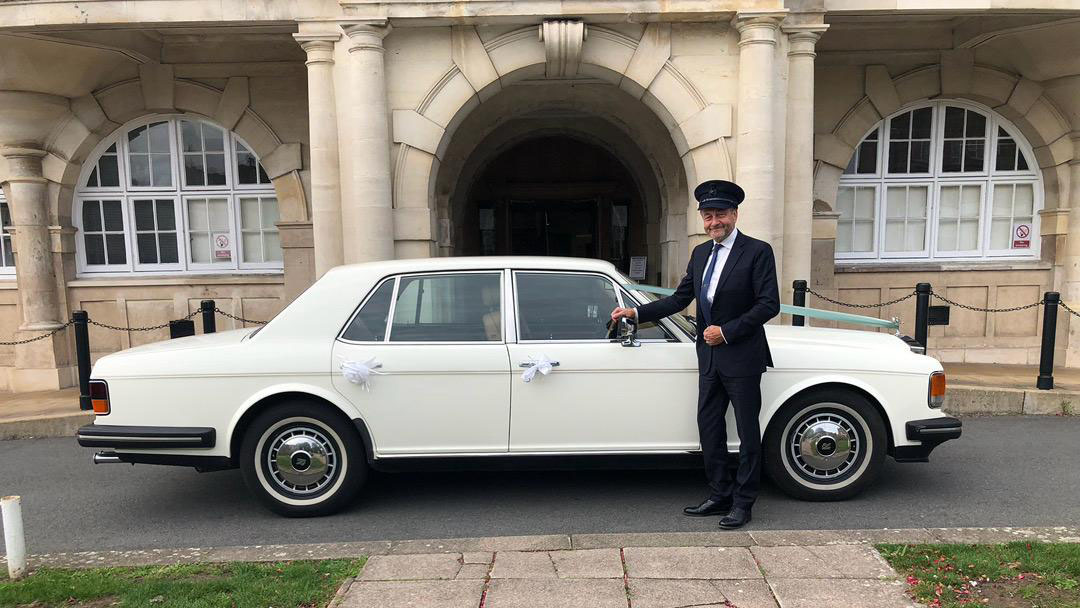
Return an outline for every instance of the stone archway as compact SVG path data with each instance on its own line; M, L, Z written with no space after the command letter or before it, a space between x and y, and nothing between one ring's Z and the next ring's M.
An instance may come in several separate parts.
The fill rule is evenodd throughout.
M460 128L483 106L482 115L492 118L520 115L526 108L507 113L497 111L499 100L518 85L541 95L552 86L566 93L589 87L605 91L604 100L637 108L637 120L621 120L602 102L593 101L589 109L628 133L647 129L649 138L634 140L665 148L659 167L652 169L662 187L663 216L657 241L665 244L663 278L676 276L688 253L688 235L697 235L700 228L685 221L693 202L689 185L705 177L732 179L733 171L726 140L731 134L731 107L725 104L708 104L690 81L670 61L670 24L650 24L638 40L602 27L589 27L587 40L579 40L578 55L564 58L558 65L574 64L573 78L551 74L549 60L535 27L524 27L483 42L473 26L453 27L453 65L414 109L393 111L393 142L399 144L394 173L395 252L400 257L432 256L446 235L439 209L451 195L441 177L450 165L461 166L459 155L447 153L460 137L470 137L470 130ZM549 100L525 101L534 111L551 105Z

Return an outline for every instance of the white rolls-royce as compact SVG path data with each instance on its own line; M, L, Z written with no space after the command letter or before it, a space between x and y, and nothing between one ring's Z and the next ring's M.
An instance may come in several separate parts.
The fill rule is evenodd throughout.
M272 511L289 516L324 515L343 508L358 494L369 471L443 464L503 463L505 459L690 454L700 450L696 426L697 367L694 324L680 315L634 328L618 328L609 321L612 309L652 299L608 263L580 258L484 257L386 261L339 267L328 272L265 326L176 339L137 347L101 358L93 368L90 393L97 418L77 432L80 446L99 448L94 461L179 465L206 470L239 467L247 485ZM852 497L874 479L887 455L901 462L925 461L934 447L961 434L961 422L940 411L946 383L941 365L893 335L863 331L767 325L774 366L763 375L761 422L766 473L788 494L813 501ZM739 451L733 414L728 410L729 451Z

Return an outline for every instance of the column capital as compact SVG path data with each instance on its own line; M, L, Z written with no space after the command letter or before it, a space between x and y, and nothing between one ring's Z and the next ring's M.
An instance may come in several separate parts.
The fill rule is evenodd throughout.
M383 40L390 32L392 28L386 20L352 22L341 27L353 44L349 48L350 53L362 50L370 50L384 52Z
M788 11L739 11L730 23L736 28L740 34L739 46L758 44L776 45L780 24L787 15Z
M816 56L815 47L822 34L830 27L826 24L808 24L806 25L786 25L782 27L782 31L788 35L789 45L788 57L807 56L812 57Z
M0 155L8 160L9 174L5 181L12 183L44 183L48 180L43 177L42 160L48 153L43 150L24 147L2 147L0 151Z
M307 60L306 65L321 64L334 64L333 53L335 44L341 37L341 33L327 33L323 34L293 34L294 39L299 43L302 48L307 54Z

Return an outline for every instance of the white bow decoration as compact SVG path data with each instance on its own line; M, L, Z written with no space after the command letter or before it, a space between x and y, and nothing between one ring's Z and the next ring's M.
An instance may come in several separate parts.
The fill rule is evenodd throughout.
M531 382L538 372L543 375L549 375L552 371L554 362L543 355L538 356L540 357L530 356L530 365L526 368L522 375L522 380L526 383Z
M382 367L381 363L377 362L375 358L371 358L363 362L348 360L343 361L340 367L345 378L352 383L361 385L366 390L370 390L370 377L373 375L381 375L384 373L376 370Z

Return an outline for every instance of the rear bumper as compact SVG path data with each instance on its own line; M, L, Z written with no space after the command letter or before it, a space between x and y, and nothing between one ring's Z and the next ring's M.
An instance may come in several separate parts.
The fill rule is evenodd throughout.
M962 423L959 419L951 417L941 417L929 419L909 421L905 426L907 439L921 442L921 445L909 446L898 446L893 448L893 457L898 462L927 462L931 451L939 445L947 440L959 438L962 433Z
M76 435L79 446L125 449L138 448L211 448L215 446L216 438L216 430L211 427L160 427L138 426L104 425L91 424L81 427Z

